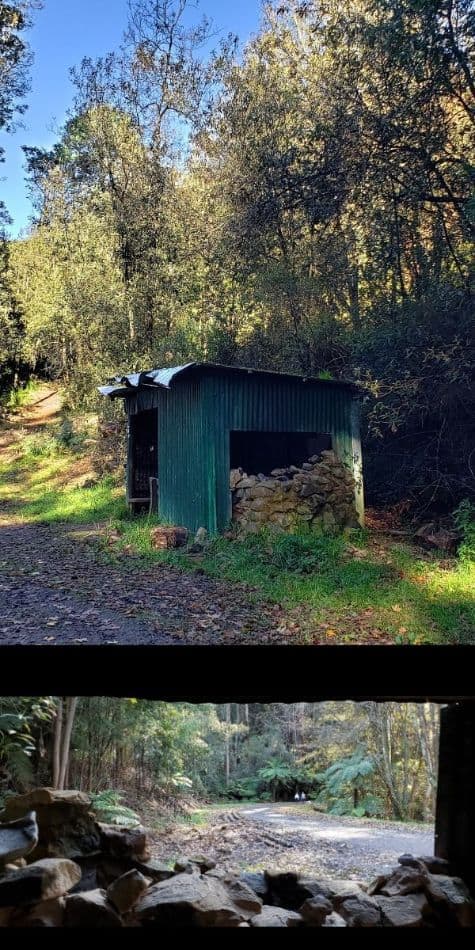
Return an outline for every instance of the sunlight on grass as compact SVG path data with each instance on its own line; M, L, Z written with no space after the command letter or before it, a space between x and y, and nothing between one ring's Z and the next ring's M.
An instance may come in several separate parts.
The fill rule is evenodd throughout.
M248 584L258 596L294 608L304 605L314 611L314 616L322 621L321 626L337 633L344 643L353 641L352 631L366 627L390 635L395 643L408 644L443 642L473 642L475 635L475 564L460 564L454 561L449 568L437 559L424 559L412 548L390 544L382 563L377 553L367 552L363 558L345 557L347 542L343 537L318 537L303 546L302 560L303 570L298 570L298 556L293 570L277 566L289 558L285 548L288 542L270 539L268 535L240 540L213 539L200 559L195 559L180 551L153 551L150 539L151 528L157 520L141 517L129 522L117 521L113 525L120 533L117 550L131 549L150 563L166 563L185 570L199 569L215 578ZM368 534L356 532L351 538L351 546L364 549ZM272 550L282 544L285 550Z
M41 456L37 458L35 467L32 471L29 455L23 456L12 466L7 464L0 467L0 500L9 503L8 511L19 516L26 521L47 523L56 522L85 523L120 518L127 514L121 486L117 486L111 478L105 478L87 487L76 486L68 487L68 480L71 481L71 468L73 460L68 452L64 452L49 456Z

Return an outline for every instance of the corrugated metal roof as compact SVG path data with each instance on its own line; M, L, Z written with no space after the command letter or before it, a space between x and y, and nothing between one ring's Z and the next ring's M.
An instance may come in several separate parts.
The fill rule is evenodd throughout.
M192 368L224 371L231 374L267 376L273 378L314 383L331 387L346 388L356 392L357 388L354 384L347 381L321 379L316 377L273 371L248 368L210 363L191 362L180 366L157 369L131 374L121 377L116 377L113 381L116 385L111 385L99 387L101 394L115 398L128 397L130 389L137 389L143 386L155 386L170 389L174 378Z

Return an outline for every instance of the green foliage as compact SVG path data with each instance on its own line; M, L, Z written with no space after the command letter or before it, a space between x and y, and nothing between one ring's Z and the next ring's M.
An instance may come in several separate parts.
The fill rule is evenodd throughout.
M361 785L362 780L374 772L375 765L373 759L365 755L361 751L357 751L351 756L347 758L339 760L331 765L322 773L317 776L318 780L323 784L331 795L337 795L346 787L357 787Z
M462 498L475 498L470 458L474 439L474 323L470 281L473 268L473 138L471 128L472 84L466 58L472 47L473 18L468 0L444 4L364 0L328 0L323 4L271 4L259 31L239 56L231 38L205 63L201 49L210 35L207 22L194 22L187 2L133 0L126 42L104 60L85 60L74 72L76 108L52 149L28 148L26 152L37 217L29 237L9 244L0 283L0 390L34 367L66 382L72 405L97 405L96 385L116 373L201 359L316 375L322 379L355 378L363 391L366 497L379 504L409 499L414 507L452 509ZM25 88L23 22L14 21L15 56L4 102L0 95L0 123L8 124ZM313 552L293 550L272 555L292 571L314 572ZM167 49L167 57L148 55L156 49ZM65 431L65 442L74 449L74 438Z
M37 388L37 383L33 382L29 382L21 386L7 390L7 392L0 396L0 413L3 409L7 413L13 413L29 403Z
M54 713L54 702L49 698L32 699L22 697L6 698L0 699L0 788L27 787L34 781L38 730L48 725Z
M469 565L475 563L475 505L467 499L463 499L453 514L456 526L462 532L462 541L459 547L458 556L461 563Z
M123 804L123 799L124 793L114 790L109 789L96 793L91 796L92 802L92 808L99 820L106 823L119 825L125 827L133 828L137 827L141 824L139 815L127 806Z
M285 793L302 779L302 771L290 763L277 759L272 759L267 762L265 766L258 770L258 776L269 789L270 794L274 800L280 795Z
M368 785L375 771L375 762L373 757L369 756L361 750L356 750L352 755L334 762L323 772L318 774L317 779L322 785L318 800L329 804L328 810L330 814L341 815L352 815L356 817L362 817L366 814L373 815L380 811L381 804L375 796L366 793L362 798L360 792L368 789Z
M257 564L283 571L307 574L316 572L323 573L336 562L344 549L344 539L340 536L330 536L321 534L290 534L279 532L264 531L259 534L251 535L243 542L246 546L250 556Z
M227 797L236 799L237 800L252 800L258 797L258 792L260 784L262 784L258 777L247 777L229 783L229 785L223 790Z
M232 703L223 705L153 702L148 700L105 697L81 697L78 701L72 737L69 784L92 794L93 809L99 819L113 824L137 827L141 801L146 805L146 821L158 827L173 817L191 824L202 824L208 802L292 800L295 790L305 790L308 799L314 799L317 810L349 816L430 817L428 794L435 786L434 766L438 739L438 710L430 705L356 703L352 702L247 704ZM0 794L34 783L50 784L50 756L44 753L53 746L53 718L58 701L50 698L30 699L21 698L0 699ZM380 764L382 744L390 736L392 752L390 784Z

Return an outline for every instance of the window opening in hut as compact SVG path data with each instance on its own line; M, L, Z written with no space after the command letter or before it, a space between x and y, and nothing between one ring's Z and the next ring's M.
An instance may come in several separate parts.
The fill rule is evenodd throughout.
M242 468L247 474L260 474L269 475L274 468L286 468L291 465L300 466L311 457L332 448L332 440L331 435L327 434L307 432L274 432L252 431L232 431L230 435L230 469Z
M131 501L147 503L150 498L150 479L157 478L158 470L158 413L156 409L142 411L130 417L131 454L132 464L131 483L130 487Z

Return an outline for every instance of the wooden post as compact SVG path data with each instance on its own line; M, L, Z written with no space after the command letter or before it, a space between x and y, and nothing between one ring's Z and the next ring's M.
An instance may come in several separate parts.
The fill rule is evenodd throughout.
M435 854L450 861L456 871L464 880L472 893L475 893L475 866L473 857L475 842L475 704L468 702L461 702L442 708L439 753L439 771L436 809Z
M154 477L150 477L149 482L150 489L149 490L150 494L149 515L158 513L158 478Z

